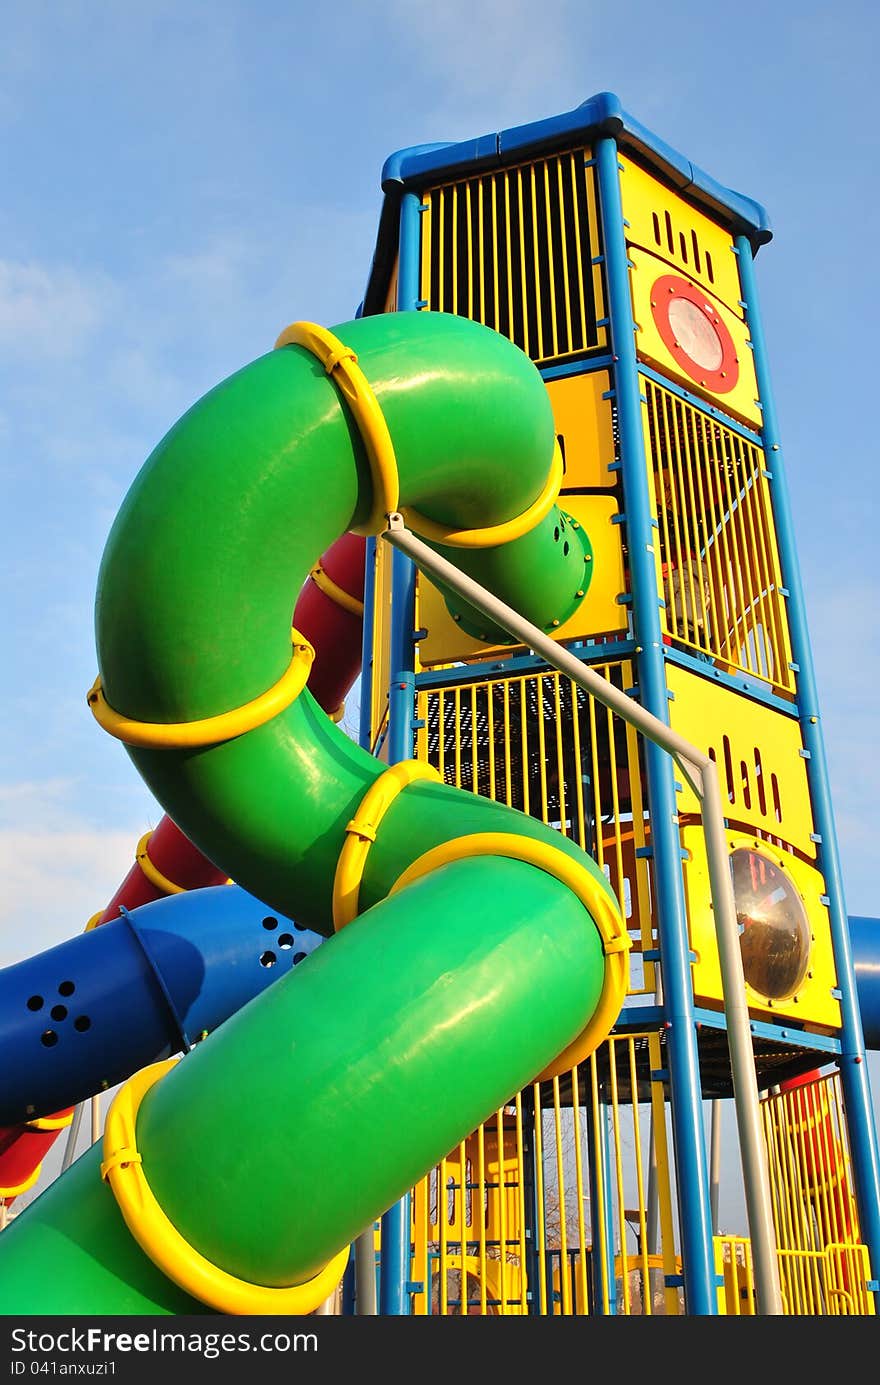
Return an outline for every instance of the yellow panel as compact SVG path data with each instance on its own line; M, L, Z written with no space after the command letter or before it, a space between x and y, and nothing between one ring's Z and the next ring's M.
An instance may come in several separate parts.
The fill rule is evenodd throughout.
M672 268L687 275L722 302L737 316L744 317L736 254L732 236L706 215L625 156L620 156L623 215L628 224L627 237L629 243L648 251L666 262Z
M611 388L610 374L606 371L594 371L546 382L564 460L563 492L579 488L612 487L615 482L615 473L608 470L615 457L611 400L603 397Z
M630 254L630 277L634 317L638 326L636 345L639 358L679 383L688 391L713 403L720 409L757 429L763 425L750 340L746 324L722 303L710 299L710 305L720 322L720 331L726 330L730 338L738 372L735 386L730 390L712 389L689 374L675 358L663 340L654 319L652 304L659 302L652 290L659 280L670 272L668 264L639 249L631 249ZM676 279L690 283L689 277L676 271ZM702 285L696 284L700 296L704 293Z
M561 641L592 637L601 634L625 634L628 626L628 609L617 601L618 596L626 590L620 527L611 522L618 509L616 498L604 495L566 495L561 508L579 522L588 533L593 552L592 577L586 596L573 616L553 632L553 638ZM495 653L508 654L524 651L522 645L489 645L472 638L453 621L437 588L420 574L417 580L416 627L428 631L418 646L419 666L425 668L461 661L483 659Z
M832 950L829 908L820 902L825 893L825 881L817 869L788 852L775 848L767 841L742 832L729 831L725 834L730 849L747 848L761 853L784 870L803 902L812 931L812 946L809 972L795 996L782 1000L768 1000L746 983L746 995L750 1015L772 1021L787 1019L820 1030L838 1030L841 1024L840 1005L831 992L838 986ZM688 825L681 834L685 857L683 873L690 935L690 946L696 957L692 970L695 1000L709 1008L723 1008L721 976L711 903L711 894L702 827Z
M671 726L716 759L726 818L749 830L763 831L815 859L817 846L810 839L814 828L800 726L795 719L669 662L667 666L667 684L674 697L669 705ZM694 792L684 784L679 799L679 815L699 813L699 805Z

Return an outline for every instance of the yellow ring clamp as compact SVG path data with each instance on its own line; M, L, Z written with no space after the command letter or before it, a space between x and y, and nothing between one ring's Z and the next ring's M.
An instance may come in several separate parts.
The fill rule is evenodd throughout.
M359 912L359 891L367 856L383 817L400 792L410 783L419 779L429 779L442 783L440 773L424 761L406 760L391 766L371 785L361 802L353 819L346 826L346 837L338 858L333 887L332 906L334 928L337 932L353 920Z
M42 1162L40 1162L24 1181L17 1185L5 1186L7 1187L0 1186L0 1200L17 1197L28 1191L37 1183L42 1171Z
M322 326L299 320L285 328L275 342L275 349L291 344L303 346L319 360L350 406L366 449L373 483L372 507L367 522L351 531L359 534L376 535L385 530L387 517L399 509L409 527L429 541L451 547L480 548L500 546L530 531L548 514L557 500L562 482L564 466L559 442L555 442L550 474L539 496L522 514L498 525L469 530L454 530L409 508L399 506L399 477L395 453L385 417L369 383L357 363L357 354Z
M141 837L136 850L136 860L145 878L161 892L165 894L175 894L187 892L185 888L175 883L161 873L150 859L146 848L153 832L148 831Z
M144 723L122 716L106 703L99 675L88 695L88 701L94 716L103 729L126 744L155 749L204 747L220 743L263 725L293 702L305 686L314 657L314 648L294 630L294 651L290 665L280 679L263 694L240 707L203 719L179 723Z
M362 618L364 614L364 603L352 595L334 581L320 564L316 564L310 571L310 577L318 588L327 596L343 609L356 616Z
M277 1288L250 1283L233 1276L206 1259L181 1235L157 1202L144 1173L142 1159L136 1145L137 1114L144 1095L180 1060L173 1058L143 1068L121 1088L108 1111L103 1140L102 1178L109 1184L131 1234L158 1269L192 1297L227 1315L303 1315L313 1312L337 1286L349 1261L349 1246L344 1247L315 1277L300 1285Z
M292 344L303 346L319 360L349 405L359 429L367 453L373 486L371 511L366 522L351 531L363 535L378 535L386 526L386 517L398 509L399 495L399 479L395 453L386 421L370 385L357 363L357 354L326 329L314 323L298 321L285 328L274 343L276 349Z
M451 547L466 548L487 548L496 547L521 537L535 527L549 512L557 501L563 477L563 461L559 443L555 442L551 470L542 492L528 508L518 516L494 526L468 530L454 530L424 516L412 509L404 507L401 512L409 528L430 542Z
M72 1124L73 1112L72 1110L63 1116L43 1117L30 1120L26 1123L25 1129L35 1131L58 1131Z

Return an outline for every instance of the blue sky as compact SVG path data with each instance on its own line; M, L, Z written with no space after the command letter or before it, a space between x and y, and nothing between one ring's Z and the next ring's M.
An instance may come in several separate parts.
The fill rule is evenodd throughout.
M311 3L231 0L31 1L6 7L0 61L0 373L0 452L4 502L0 788L0 966L73 935L110 896L129 867L138 838L162 817L119 745L96 729L84 698L96 672L92 617L98 564L111 522L139 466L175 419L214 383L270 347L280 329L296 317L331 324L353 317L364 288L381 200L379 175L387 154L411 144L464 138L566 111L601 89L615 91L629 112L719 180L766 205L776 237L758 256L757 270L807 599L850 913L880 915L877 698L878 660L876 349L879 274L871 236L878 220L876 92L877 9L865 0L768 4L749 0L725 9L684 0L597 5L586 0L468 0Z

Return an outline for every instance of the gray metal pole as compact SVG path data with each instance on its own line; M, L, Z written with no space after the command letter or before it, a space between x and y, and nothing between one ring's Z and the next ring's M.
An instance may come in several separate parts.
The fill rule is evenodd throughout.
M711 1102L710 1170L710 1202L712 1227L715 1235L719 1235L719 1202L721 1158L720 1153L721 1117L721 1101L716 1099Z
M515 638L592 695L638 731L670 753L701 802L723 994L740 1149L753 1258L758 1312L763 1315L783 1314L768 1172L759 1115L759 1101L739 937L739 929L724 828L724 820L716 764L705 754L486 589L408 531L402 514L392 513L383 537L415 562L418 568L460 595Z
M374 1228L371 1224L369 1229L360 1234L355 1241L355 1315L377 1315L378 1311Z
M68 1169L74 1158L76 1146L85 1106L85 1102L81 1102L76 1105L69 1130L61 1167L62 1174Z

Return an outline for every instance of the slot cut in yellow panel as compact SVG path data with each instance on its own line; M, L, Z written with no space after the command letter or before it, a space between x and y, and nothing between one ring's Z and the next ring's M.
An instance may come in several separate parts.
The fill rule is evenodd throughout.
M606 397L611 389L610 373L600 369L546 382L564 462L562 493L573 489L608 488L615 484L615 473L609 470L616 456L611 399Z
M736 254L732 235L708 216L626 156L619 154L621 198L629 245L641 248L699 284L740 318L744 317Z
M814 829L801 730L795 717L787 715L677 665L667 663L667 687L675 695L669 704L671 726L716 760L725 816L755 832L763 831L809 857L816 858L816 844L811 839ZM679 815L699 814L699 803L693 791L684 783L678 799Z

